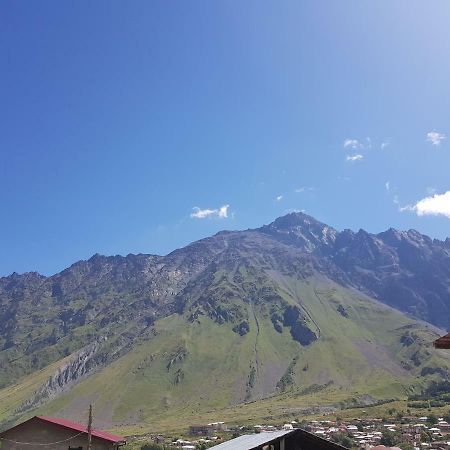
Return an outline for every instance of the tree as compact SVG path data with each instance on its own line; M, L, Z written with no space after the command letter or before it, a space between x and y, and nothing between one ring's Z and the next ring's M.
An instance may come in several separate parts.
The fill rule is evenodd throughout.
M341 442L341 445L347 448L350 448L354 446L354 444L352 440L347 436L344 436Z
M351 448L355 445L354 444L353 440L350 438L348 434L343 433L339 432L340 433L334 433L331 438L332 441L343 446L347 448Z
M433 425L437 423L438 421L438 419L436 415L434 414L430 414L429 413L427 422L431 425Z
M431 432L422 430L424 431L421 432L421 441L427 442L431 442L432 440L432 436Z
M445 414L443 416L444 420L445 420L450 423L450 410Z
M399 440L399 436L394 432L387 430L383 432L383 436L380 440L380 444L389 447L395 446L398 442Z
M403 450L414 450L414 446L413 444L409 442L404 442L406 443L401 443L397 445Z

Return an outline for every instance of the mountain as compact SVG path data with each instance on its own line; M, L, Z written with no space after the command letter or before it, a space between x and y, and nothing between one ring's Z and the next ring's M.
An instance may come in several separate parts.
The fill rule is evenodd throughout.
M370 234L361 229L356 233L350 230L340 232L304 214L296 213L279 218L270 225L259 230L286 244L295 246L303 251L332 263L334 270L339 270L334 274L327 274L339 282L362 291L386 304L390 305L415 317L447 329L450 325L450 238L444 241L434 240L414 230L398 231L392 228L379 234Z
M107 256L96 255L48 278L36 273L13 274L0 280L0 418L4 426L37 411L82 420L88 404L93 401L99 426L131 430L157 430L173 426L174 416L181 424L202 417L265 417L269 409L280 416L310 407L337 408L349 403L362 404L390 398L402 398L434 379L449 378L450 362L445 352L433 351L431 343L437 336L434 326L448 328L450 321L450 241L433 240L413 230L402 232L391 229L383 233L338 231L302 213L292 213L256 230L221 232L164 256L149 255Z

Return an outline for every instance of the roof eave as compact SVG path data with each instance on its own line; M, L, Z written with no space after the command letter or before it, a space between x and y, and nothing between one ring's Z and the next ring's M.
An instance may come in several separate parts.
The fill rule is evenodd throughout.
M263 445L268 445L273 443L280 439L283 439L288 436L292 434L296 430L290 430L283 435L278 437L273 437L275 438L271 440L264 443ZM262 446L260 445L255 447L249 450L257 450Z
M446 335L439 338L433 342L434 347L438 349L450 349L450 333Z

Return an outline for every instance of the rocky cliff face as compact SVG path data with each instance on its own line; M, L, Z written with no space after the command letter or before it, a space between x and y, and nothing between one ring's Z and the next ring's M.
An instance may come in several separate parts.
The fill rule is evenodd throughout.
M334 278L339 277L339 282L348 284L383 302L415 317L445 328L450 328L450 240L442 241L434 240L414 230L402 231L391 229L378 234L370 234L363 230L356 232L349 230L338 232L332 228L302 213L295 213L278 219L270 225L262 228L258 231L268 234L276 239L297 247L302 251L314 255L319 262L328 261L328 267L322 265L322 269Z
M91 373L96 367L104 362L101 358L96 358L100 346L97 342L78 351L68 362L61 365L56 371L33 395L18 407L17 412L19 415L24 412L37 407L49 400L56 397L63 392L69 389L74 384L78 382Z
M277 219L272 223L257 230L262 233L265 233L276 239L291 245L293 245L305 252L320 255L327 255L334 246L338 233L334 228L330 227L303 213L292 213Z

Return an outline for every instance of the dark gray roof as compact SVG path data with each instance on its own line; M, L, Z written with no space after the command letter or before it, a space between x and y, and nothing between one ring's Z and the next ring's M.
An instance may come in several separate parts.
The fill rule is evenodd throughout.
M290 430L282 430L284 431L265 432L249 435L244 435L239 437L223 443L212 447L215 450L250 450L263 444L268 443L278 438L293 432Z

